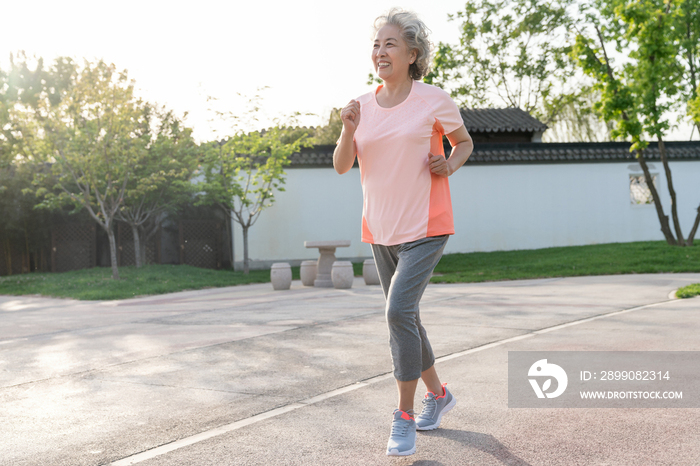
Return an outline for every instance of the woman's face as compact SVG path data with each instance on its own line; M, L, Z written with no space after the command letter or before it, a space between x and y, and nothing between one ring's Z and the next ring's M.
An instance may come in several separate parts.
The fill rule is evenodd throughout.
M387 24L377 31L373 47L372 58L376 74L384 81L407 79L409 75L408 72L410 64L415 60L416 54L414 50L409 50L407 45L401 36L399 28L394 25Z

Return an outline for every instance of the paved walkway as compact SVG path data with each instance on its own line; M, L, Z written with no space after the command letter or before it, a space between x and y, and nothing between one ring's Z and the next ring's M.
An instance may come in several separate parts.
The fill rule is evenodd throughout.
M380 287L367 287L358 279L350 290L304 288L297 281L289 292L273 292L269 284L208 290L121 301L95 302L0 296L0 464L5 465L306 465L605 465L700 465L700 409L507 409L507 355L512 350L700 350L700 298L673 300L668 296L674 289L700 280L700 274L658 274L568 278L453 285L429 285L420 310L438 359L437 370L460 401L438 430L419 434L417 454L403 458L387 458L384 453L395 396Z

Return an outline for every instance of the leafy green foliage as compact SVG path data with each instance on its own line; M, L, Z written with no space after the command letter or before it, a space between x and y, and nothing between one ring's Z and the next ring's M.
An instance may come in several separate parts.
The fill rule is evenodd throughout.
M381 84L383 83L383 81L373 73L369 73L367 78L366 85L371 86Z
M49 243L51 224L66 215L61 211L37 211L33 209L40 200L36 195L37 188L44 191L52 185L33 186L33 179L46 175L51 169L44 163L47 159L44 153L47 146L43 139L43 131L39 119L46 114L45 108L55 108L60 101L61 96L72 86L71 76L76 67L72 60L60 57L50 66L45 66L43 59L29 58L23 53L11 57L9 70L0 70L0 219L0 246L7 252L21 250L23 258L22 270L27 272L31 269L48 269L49 255L47 247ZM18 264L11 264L11 256L6 252L6 269L10 271ZM33 265L28 259L33 256Z
M117 72L116 68L101 61L80 67L70 59L58 58L51 67L45 67L42 59L32 60L21 54L7 73L0 70L0 145L3 163L13 174L33 173L35 185L23 184L20 198L16 189L7 194L9 201L4 204L21 205L24 218L44 216L22 201L28 199L49 210L59 209L66 205L72 206L75 212L84 210L107 231L112 249L113 221L118 218L131 224L147 237L156 231L162 213L171 210L180 202L191 201L193 188L189 180L197 165L199 153L191 133L173 113L136 99L133 94L133 84L124 72ZM111 254L114 272L117 277L115 254ZM4 185L0 190L7 190L10 185Z
M696 125L700 125L700 86L696 92L697 95L689 100L688 105L688 113L692 120Z
M681 298L689 298L694 297L700 295L700 283L692 284L678 289L676 293L676 297Z
M143 155L148 141L148 123L144 117L143 103L134 97L133 82L129 81L126 72L117 72L116 67L101 61L95 64L86 61L81 69L74 68L70 77L72 85L63 90L57 104L50 94L40 93L39 98L30 105L16 106L10 114L20 127L23 138L22 144L26 158L35 162L47 162L52 164L51 176L52 190L39 185L35 194L43 199L40 206L53 209L72 203L76 210L83 209L106 231L109 238L113 277L118 278L113 224L124 198L133 167ZM49 181L47 176L38 176L38 183Z
M700 0L685 0L680 4L681 13L675 16L674 30L676 31L679 42L680 52L678 63L683 69L683 79L680 83L683 101L687 102L687 113L700 132L700 129L700 84Z
M146 241L155 234L165 217L164 213L177 211L178 207L191 201L196 189L190 180L198 167L201 151L192 136L192 129L188 128L170 111L146 103L143 109L147 132L144 136L147 140L147 145L130 169L130 174L121 205L116 216L131 226L134 236L137 268L145 261L146 249Z
M41 126L33 133L37 135L43 130L44 138L36 143L46 145L33 153L43 155L52 165L56 191L41 191L44 197L43 206L54 207L68 202L85 208L102 224L112 219L121 203L132 168L144 152L147 141L148 128L141 109L141 103L133 97L133 83L129 82L125 72L117 73L114 66L100 62L94 66L89 63L75 76L75 84L54 109L46 104L40 107L42 115L32 122Z
M565 106L573 104L583 105L585 101L580 98L591 90L581 85L575 67L569 57L570 47L567 34L573 22L566 10L569 2L545 3L528 0L473 0L467 2L463 10L449 18L461 21L461 35L459 44L453 45L439 43L435 50L432 70L424 81L450 90L452 96L461 106L472 107L500 106L519 107L548 124L555 122Z
M314 132L313 128L306 128L295 125L297 114L289 118L291 124L284 124L279 119L275 120L276 125L268 129L256 131L247 131L243 129L255 124L261 111L262 97L258 94L248 99L248 108L241 116L230 112L216 111L217 118L230 123L234 134L230 137L209 143L206 148L201 170L204 181L198 185L201 191L197 205L217 205L229 219L241 225L243 234L244 266L245 273L249 272L248 249L248 230L256 222L263 210L274 204L276 191L284 191L285 177L284 168L290 164L290 156L304 146L312 145L310 139ZM233 263L233 252L230 259Z
M300 145L296 143L289 144L282 142L284 128L272 128L269 130L238 134L221 145L215 143L210 145L205 158L203 170L206 182L202 187L205 191L204 198L213 200L240 214L236 218L244 224L249 226L253 224L263 209L270 206L274 201L274 190L283 190L284 178L284 167L289 164L289 157Z
M70 58L58 58L51 67L45 67L43 59L33 59L20 52L16 57L11 55L9 71L0 70L0 168L5 168L19 159L31 159L35 154L31 153L33 139L40 136L24 121L18 120L16 111L19 107L25 113L42 115L42 107L55 107L63 95L72 85L72 76L77 66Z
M579 30L571 54L583 71L594 79L594 89L600 92L601 98L594 108L604 120L615 122L616 126L612 133L613 138L630 140L633 144L631 151L642 150L648 145L647 136L663 137L670 127L667 117L669 111L677 106L679 86L682 70L676 60L680 51L673 25L681 11L678 7L662 0L647 0L631 3L620 0L597 0L581 5L581 11L585 18L584 24L589 26ZM616 65L608 51L613 45L618 52L627 55L628 59Z
M678 205L663 140L673 123L669 120L672 111L679 110L684 100L689 102L688 113L693 115L694 101L692 94L698 88L694 85L697 43L691 43L700 33L694 12L700 4L697 0L640 0L633 2L622 0L594 0L580 6L583 27L579 29L571 55L585 73L594 79L594 89L602 96L594 107L602 119L615 125L612 136L632 142L631 148L645 173L645 178L651 192L663 232L669 245L691 245L700 220L700 208L688 239L684 239L678 216ZM675 234L671 229L645 161L643 151L648 146L650 137L657 140L671 200L671 209ZM623 57L615 61L608 51L614 50ZM686 7L692 3L696 9Z

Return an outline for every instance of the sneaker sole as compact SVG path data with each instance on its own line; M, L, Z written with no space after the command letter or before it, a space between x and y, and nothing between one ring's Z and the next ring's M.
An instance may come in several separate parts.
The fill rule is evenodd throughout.
M422 427L417 425L416 428L417 431L424 431L433 430L437 429L440 425L442 417L453 408L456 404L456 399L453 395L451 402L444 407L437 420L436 423L431 425Z
M409 450L401 452L396 449L388 450L387 449L386 455L389 456L406 456L414 454L416 452L416 448L415 446L410 450Z

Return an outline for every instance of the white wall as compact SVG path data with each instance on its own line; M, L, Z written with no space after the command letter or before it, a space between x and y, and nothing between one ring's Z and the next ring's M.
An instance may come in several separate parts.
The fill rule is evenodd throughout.
M332 167L326 168L290 168L286 170L287 176L284 192L275 193L275 203L269 208L262 212L258 220L249 230L249 252L252 267L268 266L271 262L290 261L297 265L297 261L318 258L318 250L304 248L304 241L351 240L351 248L339 248L336 252L337 258L354 258L371 257L370 246L360 242L362 206L362 192L360 182L359 170L355 168L343 175L338 175ZM239 266L243 259L243 240L240 226L234 223L235 261Z
M547 247L652 240L664 240L654 205L631 205L629 189L629 175L643 173L637 163L618 163L527 164L519 165L466 165L450 178L456 233L447 244L445 253L542 248ZM359 169L355 168L344 175L338 175L332 167L324 168L291 168L287 170L286 192L276 193L276 203L262 214L249 233L249 252L253 267L262 267L278 261L292 261L295 265L301 260L318 258L317 250L304 249L303 241L346 239L353 241L351 248L341 248L336 251L336 257L359 259L372 256L370 246L360 242L362 203ZM679 206L679 214L684 236L688 235L700 201L700 161L670 163ZM656 161L650 164L651 173L658 174L657 183L666 214L671 218L670 201L662 164ZM241 227L235 224L235 259L238 264L243 258Z

